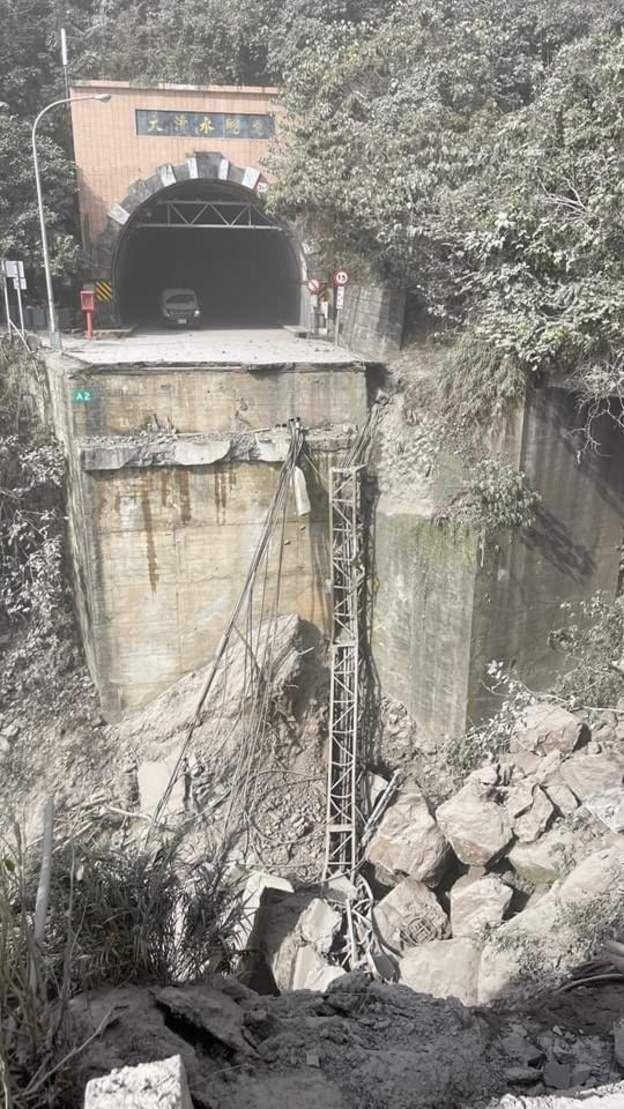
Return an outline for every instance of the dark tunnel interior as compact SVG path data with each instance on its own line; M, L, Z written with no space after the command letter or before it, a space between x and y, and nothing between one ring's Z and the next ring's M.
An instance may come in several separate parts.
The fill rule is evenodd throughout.
M271 327L299 322L300 282L297 258L288 234L283 229L174 227L139 227L145 218L142 207L126 227L118 252L116 278L121 318L127 324L158 326L163 324L159 309L161 293L168 288L191 288L196 292L201 312L200 326L205 327ZM233 194L203 182L202 200L234 195L237 200L243 193L240 189ZM187 182L173 191L173 199L181 195L196 198L200 192L197 182ZM170 197L172 189L159 195Z

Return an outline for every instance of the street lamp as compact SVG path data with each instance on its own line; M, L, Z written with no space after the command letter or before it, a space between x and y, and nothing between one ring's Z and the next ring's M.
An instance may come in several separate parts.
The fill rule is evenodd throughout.
M10 335L11 324L10 308L7 283L4 263L4 259L0 257L0 260L2 271L0 278L3 287L4 307L6 318L7 331ZM0 101L0 111L9 110L9 104L4 101Z
M52 350L62 351L62 338L57 324L50 268L46 226L45 221L36 140L36 129L43 116L54 107L66 104L89 100L96 100L104 103L111 99L111 95L106 93L88 95L75 98L67 97L52 102L42 109L34 121L32 128L32 148L40 226L48 305L48 325L50 346Z

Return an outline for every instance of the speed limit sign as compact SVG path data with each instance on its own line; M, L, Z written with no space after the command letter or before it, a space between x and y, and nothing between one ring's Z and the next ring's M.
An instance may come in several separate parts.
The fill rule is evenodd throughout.
M333 280L333 284L337 287L343 287L347 285L349 281L349 276L348 272L344 269L339 269L334 273Z

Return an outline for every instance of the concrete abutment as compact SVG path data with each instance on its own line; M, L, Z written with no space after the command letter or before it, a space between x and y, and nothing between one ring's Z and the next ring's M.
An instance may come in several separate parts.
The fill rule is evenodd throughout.
M300 518L291 503L287 522L281 611L296 613L326 632L328 616L328 472L368 413L369 389L377 371L357 363L264 365L88 365L71 356L47 356L56 425L70 462L70 520L77 600L89 663L108 717L139 706L211 657L243 582L288 444L287 420L298 415L304 425L314 464L308 473L311 514ZM574 396L554 384L533 392L498 435L498 449L527 474L544 499L535 529L525 534L496 536L485 544L466 526L437 524L414 475L411 502L401 503L382 492L375 511L375 598L372 648L383 692L403 702L421 730L433 738L456 734L497 707L487 689L486 666L493 658L506 663L535 690L547 686L564 661L548 644L549 630L566 619L560 604L588 596L597 588L616 593L621 553L624 488L622 448L616 427L606 419L595 429L602 449L578 454L573 431L579 421Z
M211 659L240 591L275 488L277 472L290 444L287 421L298 416L304 425L313 462L307 473L311 514L298 517L292 496L286 523L279 612L294 612L326 631L328 614L327 487L328 469L366 418L366 379L362 365L254 367L231 366L83 367L64 356L48 359L56 426L67 450L70 467L69 523L79 612L89 664L107 716L112 719L147 702L180 677ZM276 582L269 579L265 598L269 604Z

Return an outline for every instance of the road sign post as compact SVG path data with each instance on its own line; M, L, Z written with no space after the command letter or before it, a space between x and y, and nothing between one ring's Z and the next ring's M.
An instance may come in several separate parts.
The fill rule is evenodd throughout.
M23 263L18 260L13 260L5 259L3 265L3 278L5 302L5 308L7 315L7 324L9 332L14 325L11 319L8 292L8 286L7 277L12 279L17 298L20 327L20 331L23 336L25 329L22 299L21 292L27 288Z
M13 324L11 317L7 278L6 276L5 263L3 263L1 276L2 280L7 332L10 335Z
M340 268L333 274L333 284L335 292L335 325L334 336L335 344L338 345L340 336L342 317L342 312L344 307L345 295L345 288L349 281L349 274L344 268Z
M23 336L25 329L24 320L22 299L21 295L22 287L24 287L20 278L14 278L13 283L17 296L20 330Z

